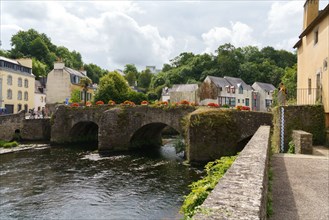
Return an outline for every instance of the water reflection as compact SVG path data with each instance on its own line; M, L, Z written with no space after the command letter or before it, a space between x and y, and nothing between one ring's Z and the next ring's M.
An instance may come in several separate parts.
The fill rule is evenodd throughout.
M200 177L199 170L182 165L182 159L176 155L173 146L169 143L157 151L152 151L145 153L137 153L107 157L101 157L95 152L87 152L77 148L61 147L32 150L25 152L19 152L0 156L0 219L24 219L28 218L57 219L177 219L181 217L178 212L183 200L183 195L188 193L188 185Z

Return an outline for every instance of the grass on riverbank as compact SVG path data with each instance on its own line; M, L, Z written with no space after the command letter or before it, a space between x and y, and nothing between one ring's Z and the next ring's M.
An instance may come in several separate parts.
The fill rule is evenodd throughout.
M184 214L184 219L188 219L192 217L196 212L198 208L204 201L217 184L220 179L231 166L235 160L237 156L232 156L230 157L222 157L214 162L210 162L205 166L206 176L200 180L191 184L189 187L191 188L191 193L186 196L180 211Z
M0 147L6 148L10 148L15 147L19 145L16 141L11 142L3 141L5 140L0 140Z

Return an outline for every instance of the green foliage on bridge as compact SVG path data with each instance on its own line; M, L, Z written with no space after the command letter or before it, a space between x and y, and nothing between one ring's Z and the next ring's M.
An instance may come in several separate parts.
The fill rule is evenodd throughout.
M210 162L205 166L206 176L200 180L191 184L189 187L191 188L191 193L187 196L186 196L183 204L180 211L184 214L184 219L190 218L195 214L197 210L200 210L200 205L202 204L209 194L214 188L225 173L231 166L235 160L237 156L233 156L229 157L222 157L214 162Z

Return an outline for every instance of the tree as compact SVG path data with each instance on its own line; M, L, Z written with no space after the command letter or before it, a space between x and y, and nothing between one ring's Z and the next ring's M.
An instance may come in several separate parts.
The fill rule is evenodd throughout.
M35 58L32 58L32 71L33 73L36 77L36 79L39 79L40 77L47 76L47 65L40 61Z
M150 70L149 69L145 69L147 70L142 71L139 76L138 81L138 87L145 88L145 89L149 88L149 86L151 82L152 76L153 76Z
M99 79L107 73L107 70L105 70L96 65L92 63L88 64L84 64L83 69L87 72L87 76L95 83L99 83Z
M74 89L73 91L72 89L70 102L74 102L79 103L81 101L80 94L80 90L78 89Z
M126 64L123 72L125 73L125 77L128 82L130 86L134 86L139 74L138 75L138 71L134 64Z
M90 86L92 82L88 77L84 77L82 78L81 78L79 83L80 85L81 86L82 86L84 93L84 105L86 105L87 97L87 93L88 89Z
M294 100L292 99L296 99L297 95L297 64L295 64L295 65L291 67L287 67L285 70L285 72L281 80L284 84L286 88L288 93L287 95L287 99Z
M131 90L128 85L127 81L125 80L123 76L116 72L110 72L102 77L101 77L98 90L95 95L95 100L101 100L105 102L106 103L110 100L112 100L116 102L116 103L120 103L126 100L128 92Z

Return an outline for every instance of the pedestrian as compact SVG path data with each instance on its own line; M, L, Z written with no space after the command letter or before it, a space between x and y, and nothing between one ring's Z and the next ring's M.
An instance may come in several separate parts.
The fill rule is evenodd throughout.
M279 86L278 97L278 101L279 105L285 106L286 104L287 89L286 88L282 82L281 82Z

